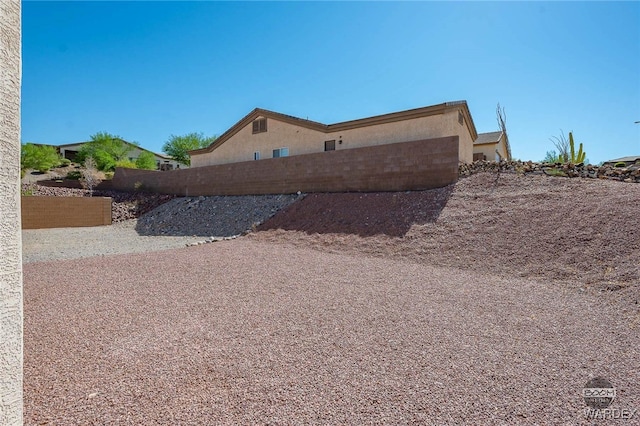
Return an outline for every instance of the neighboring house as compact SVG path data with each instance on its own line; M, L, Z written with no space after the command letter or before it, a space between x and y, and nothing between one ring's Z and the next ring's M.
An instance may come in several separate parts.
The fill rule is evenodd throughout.
M503 131L496 131L495 132L481 133L473 143L473 161L481 160L494 161L498 161L502 159L511 160L511 155L507 137Z
M187 168L188 166L179 163L170 157L150 151L132 143L123 140L121 141L130 146L131 150L128 154L128 160L135 162L141 152L145 151L153 154L155 158L158 170L172 170L178 168ZM63 158L67 158L73 162L81 147L90 142L80 142L68 144L60 145L56 147Z
M609 160L604 162L603 165L609 165L613 166L617 163L625 163L627 166L635 164L636 162L640 162L640 156L626 156L628 157L624 157L616 159Z
M473 142L479 137L467 105L466 101L457 101L328 125L262 109L255 109L224 133L208 147L189 152L191 159L191 168L198 167L329 151L428 139L449 136L459 136L459 161L469 163L473 160Z

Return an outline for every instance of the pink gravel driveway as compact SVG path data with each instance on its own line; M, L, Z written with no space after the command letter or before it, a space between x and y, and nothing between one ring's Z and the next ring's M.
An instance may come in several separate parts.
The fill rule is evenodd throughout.
M638 321L622 307L599 299L597 294L530 279L515 279L431 266L414 261L334 253L245 239L160 252L25 264L25 423L30 425L157 424L587 424L581 392L588 379L602 375L616 387L617 396L610 408L640 409L640 337ZM626 424L639 424L640 412Z

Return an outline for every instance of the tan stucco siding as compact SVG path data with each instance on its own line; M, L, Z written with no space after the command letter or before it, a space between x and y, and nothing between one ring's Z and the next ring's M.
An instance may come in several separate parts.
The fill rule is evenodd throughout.
M17 0L1 0L0 5L0 179L0 239L0 317L0 425L23 425L23 384L22 380L23 344L23 302L20 212L20 98L21 76L21 2Z
M497 156L495 151L497 144L495 143L489 143L487 144L478 145L474 146L474 153L482 153L487 161L497 161Z
M496 143L489 143L477 145L473 145L473 153L481 153L485 155L487 161L497 161L500 159L496 153L496 149L499 152L503 159L507 159L508 156L507 153L505 138L503 135L500 140Z
M324 150L325 133L285 123L268 117L267 122L267 131L254 134L251 122L214 151L208 153L191 156L191 167L198 167L254 160L254 152L259 152L261 159L273 158L273 150L285 147L289 149L289 156L319 152Z
M208 153L191 155L192 167L197 167L253 160L255 151L260 152L260 159L272 158L272 150L284 147L288 148L290 156L303 154L323 152L325 141L336 140L335 150L355 148L457 135L460 141L459 152L460 161L471 162L473 153L472 137L467 126L458 122L458 111L451 111L446 113L387 123L329 132L318 131L282 122L272 118L267 118L267 132L253 134L251 122L217 148Z
M460 161L471 162L472 158L472 139L466 126L459 124L457 110L446 113L413 119L364 127L338 132L327 133L328 139L342 140L343 144L337 144L335 149L344 149L393 143L412 141L433 138L458 135L460 139L459 154Z

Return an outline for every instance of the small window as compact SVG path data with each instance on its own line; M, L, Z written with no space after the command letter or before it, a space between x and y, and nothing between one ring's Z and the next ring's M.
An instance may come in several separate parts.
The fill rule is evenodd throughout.
M463 125L464 123L464 117L461 111L458 111L458 121L460 125Z
M260 160L260 153L259 151L255 151L254 154L254 160Z
M287 157L289 154L288 148L284 147L285 148L274 149L273 152L273 158Z
M266 132L267 130L267 119L265 118L261 118L254 121L253 120L252 126L252 130L253 134L257 133Z
M334 151L335 149L335 140L324 141L324 151Z

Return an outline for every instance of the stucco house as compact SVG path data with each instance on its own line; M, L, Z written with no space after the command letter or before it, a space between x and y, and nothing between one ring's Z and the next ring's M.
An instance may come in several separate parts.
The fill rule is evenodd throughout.
M511 154L507 136L501 131L491 132L478 134L478 136L473 144L473 160L475 161L479 160L498 161L502 159L511 160Z
M623 157L615 159L608 160L604 162L603 161L603 165L608 165L613 166L616 164L621 163L625 163L627 167L628 166L635 164L639 162L640 162L640 156L625 156L627 157Z
M325 124L263 109L256 108L225 132L208 147L190 152L192 168L313 153L421 140L450 136L459 136L459 161L469 163L473 160L473 143L479 138L466 101L456 101L333 124Z
M132 143L122 140L125 144L130 145L131 149L128 154L129 160L135 162L142 152L149 152L154 155L158 171L159 170L172 170L178 168L187 168L188 166L179 163L172 158L164 155L153 152ZM56 146L61 156L74 162L77 154L81 147L90 142L78 142L76 143L65 144Z

